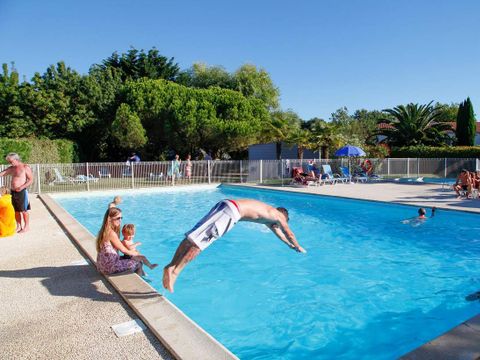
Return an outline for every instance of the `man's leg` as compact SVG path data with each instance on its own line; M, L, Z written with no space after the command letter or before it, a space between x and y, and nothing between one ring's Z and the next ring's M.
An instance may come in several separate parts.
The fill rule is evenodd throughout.
M163 286L171 292L175 291L174 290L174 284L178 276L188 262L192 260L201 252L199 248L194 244L187 239L184 239L180 244L177 249L170 263L164 268L163 281Z
M24 232L29 231L29 216L28 211L24 211L20 213L22 215L24 223L24 225L23 229L18 232Z
M17 225L16 232L20 232L22 229L22 219L21 212L19 212L15 211L15 217Z

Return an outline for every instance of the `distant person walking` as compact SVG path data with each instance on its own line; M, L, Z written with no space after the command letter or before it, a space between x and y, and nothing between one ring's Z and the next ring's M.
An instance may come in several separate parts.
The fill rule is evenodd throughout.
M139 156L134 152L127 160L127 161L129 164L133 162L135 162L136 163L141 161Z
M5 159L11 166L4 171L0 172L0 176L11 176L11 187L12 203L15 210L15 217L17 224L17 233L25 232L29 230L29 217L28 210L31 209L29 201L27 188L33 183L33 176L31 168L27 165L21 162L20 156L16 153L9 153ZM23 225L21 224L23 219Z

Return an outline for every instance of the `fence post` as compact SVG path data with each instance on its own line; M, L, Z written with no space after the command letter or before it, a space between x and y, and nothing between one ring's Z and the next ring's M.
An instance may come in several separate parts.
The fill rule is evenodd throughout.
M407 178L411 177L410 176L409 165L409 158L407 158Z
M419 158L417 158L417 179L419 176Z
M211 160L207 160L207 170L208 180L208 184L211 184L211 166L210 164Z
M281 180L282 188L284 184L283 179L284 166L283 159L280 159L280 166Z
M41 194L41 180L40 169L40 165L38 164L36 165L37 175L37 182L38 190L38 194Z
M260 184L262 184L263 180L263 160L260 160Z
M89 177L89 170L88 161L86 164L86 174L87 178L86 179L87 191L90 191L89 182L90 178Z
M243 183L243 160L240 160L240 183Z
M447 158L444 158L444 177L446 180L447 176Z
M134 166L135 166L133 161L130 162L131 168L131 186L133 190L135 188L134 179Z
M387 177L390 178L390 158L387 158Z

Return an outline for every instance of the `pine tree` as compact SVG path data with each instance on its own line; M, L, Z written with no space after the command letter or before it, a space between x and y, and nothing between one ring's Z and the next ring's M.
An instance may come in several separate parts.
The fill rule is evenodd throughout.
M474 146L475 144L476 126L476 122L474 113L473 106L469 97L466 99L465 110L466 124L467 142L468 146Z
M473 146L475 142L476 128L476 121L474 116L473 107L469 97L465 101L460 104L457 116L457 124L456 131L457 141L457 145L462 146Z

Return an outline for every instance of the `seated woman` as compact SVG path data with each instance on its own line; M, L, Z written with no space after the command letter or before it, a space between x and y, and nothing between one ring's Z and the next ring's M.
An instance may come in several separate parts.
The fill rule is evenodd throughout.
M292 175L294 182L298 184L307 185L311 182L316 182L317 179L304 172L302 167L294 167L292 171Z
M2 186L0 189L0 237L6 237L15 234L16 228L15 211L13 207L12 202L11 196L8 188Z
M119 238L122 213L120 209L116 207L112 207L107 210L104 217L102 225L97 237L97 269L102 273L108 275L129 271L133 271L142 276L145 275L142 266L146 259L135 250L129 250L123 245ZM124 259L120 258L118 251L131 256L131 259Z

